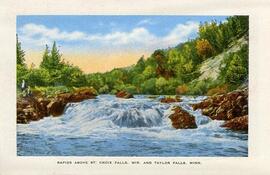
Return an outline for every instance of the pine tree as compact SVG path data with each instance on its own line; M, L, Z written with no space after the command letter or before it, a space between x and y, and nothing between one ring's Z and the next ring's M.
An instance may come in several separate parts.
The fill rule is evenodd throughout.
M54 68L58 69L60 65L61 57L60 53L59 55L59 50L57 48L56 43L54 40L53 46L51 52L51 57L50 59L52 68Z
M42 63L41 61L40 67L47 69L49 71L59 70L61 67L61 55L59 54L59 50L57 48L56 43L54 40L53 46L51 52L49 52L49 49L47 45L46 46L43 56Z
M45 50L43 55L41 64L40 65L41 68L49 69L49 60L50 58L49 53L49 49L48 45L46 45Z
M18 40L18 36L16 33L16 50L17 64L24 66L25 66L25 60L24 55L25 57L25 52L22 50L21 45L21 44Z

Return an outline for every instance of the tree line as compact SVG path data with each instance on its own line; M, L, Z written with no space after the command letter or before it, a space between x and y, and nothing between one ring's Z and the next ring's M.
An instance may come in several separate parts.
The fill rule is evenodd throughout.
M63 60L55 41L51 49L46 45L40 65L36 68L31 67L27 68L24 57L25 55L17 36L17 85L24 79L31 87L75 87L92 86L100 93L115 93L120 90L125 90L131 93L138 94L173 94L177 93L184 94L206 94L209 89L225 86L235 88L246 80L248 76L248 47L246 46L239 51L226 56L225 63L226 66L222 68L220 77L214 81L211 80L195 81L200 75L199 68L202 62L225 51L226 49L230 48L233 43L245 35L248 35L248 16L233 16L227 18L226 22L217 23L216 21L201 23L199 27L198 37L176 46L172 48L162 49L157 49L146 59L143 55L134 66L123 68L116 68L110 71L103 73L98 73L86 74L81 71L79 67L73 65Z

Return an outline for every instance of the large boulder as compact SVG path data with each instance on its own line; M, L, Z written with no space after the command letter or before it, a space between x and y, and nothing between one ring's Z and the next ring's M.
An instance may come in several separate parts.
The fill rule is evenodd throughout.
M116 97L121 98L126 98L124 99L133 98L135 97L131 94L125 91L120 91L116 93Z
M173 109L174 113L169 116L170 120L171 118L172 125L174 128L179 129L192 129L197 128L196 122L195 121L195 117L191 115L180 107L178 106Z
M248 131L248 117L246 114L245 116L239 117L234 118L225 122L222 126L235 131Z

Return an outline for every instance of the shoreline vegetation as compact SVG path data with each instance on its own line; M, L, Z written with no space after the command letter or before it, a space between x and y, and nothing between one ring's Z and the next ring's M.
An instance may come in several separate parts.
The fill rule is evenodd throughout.
M225 120L224 126L235 131L248 131L248 125L248 22L248 16L232 16L222 23L213 22L201 24L199 28L198 37L171 48L155 50L149 58L141 57L136 64L125 68L116 68L110 71L103 73L98 73L86 74L77 67L63 60L55 42L54 42L51 51L46 44L41 64L36 68L33 64L29 67L26 66L24 57L25 53L17 35L17 123L24 124L41 119L48 116L58 116L62 114L66 105L72 102L79 102L88 99L93 99L99 94L113 94L120 98L133 98L133 95L140 94L148 95L150 99L167 93L167 96L161 100L162 103L173 103L181 101L181 96L190 95L198 96L205 95L209 97L200 103L192 106L194 110L201 109L203 114L214 120ZM177 129L197 128L194 117L182 109L177 105L173 110L174 113L169 116L172 122L172 126ZM20 86L24 80L32 93L28 93Z

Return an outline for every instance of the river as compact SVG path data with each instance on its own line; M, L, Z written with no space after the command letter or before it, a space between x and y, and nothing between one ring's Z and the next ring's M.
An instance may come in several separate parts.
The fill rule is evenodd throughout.
M189 104L201 102L205 97L201 96L195 97L182 97L183 102L167 104L160 103L158 99L151 99L146 96L138 95L131 99L121 99L111 95L99 95L96 99L92 99L77 103L68 104L63 115L59 117L47 117L41 120L32 122L29 124L17 124L17 154L20 156L156 156L160 157L203 156L214 157L218 156L241 157L248 156L248 133L234 132L221 127L222 121L212 120L206 116L202 115L200 110L193 111ZM190 113L195 116L198 128L194 129L183 129L177 130L172 127L169 117L172 107L176 105L179 105Z

